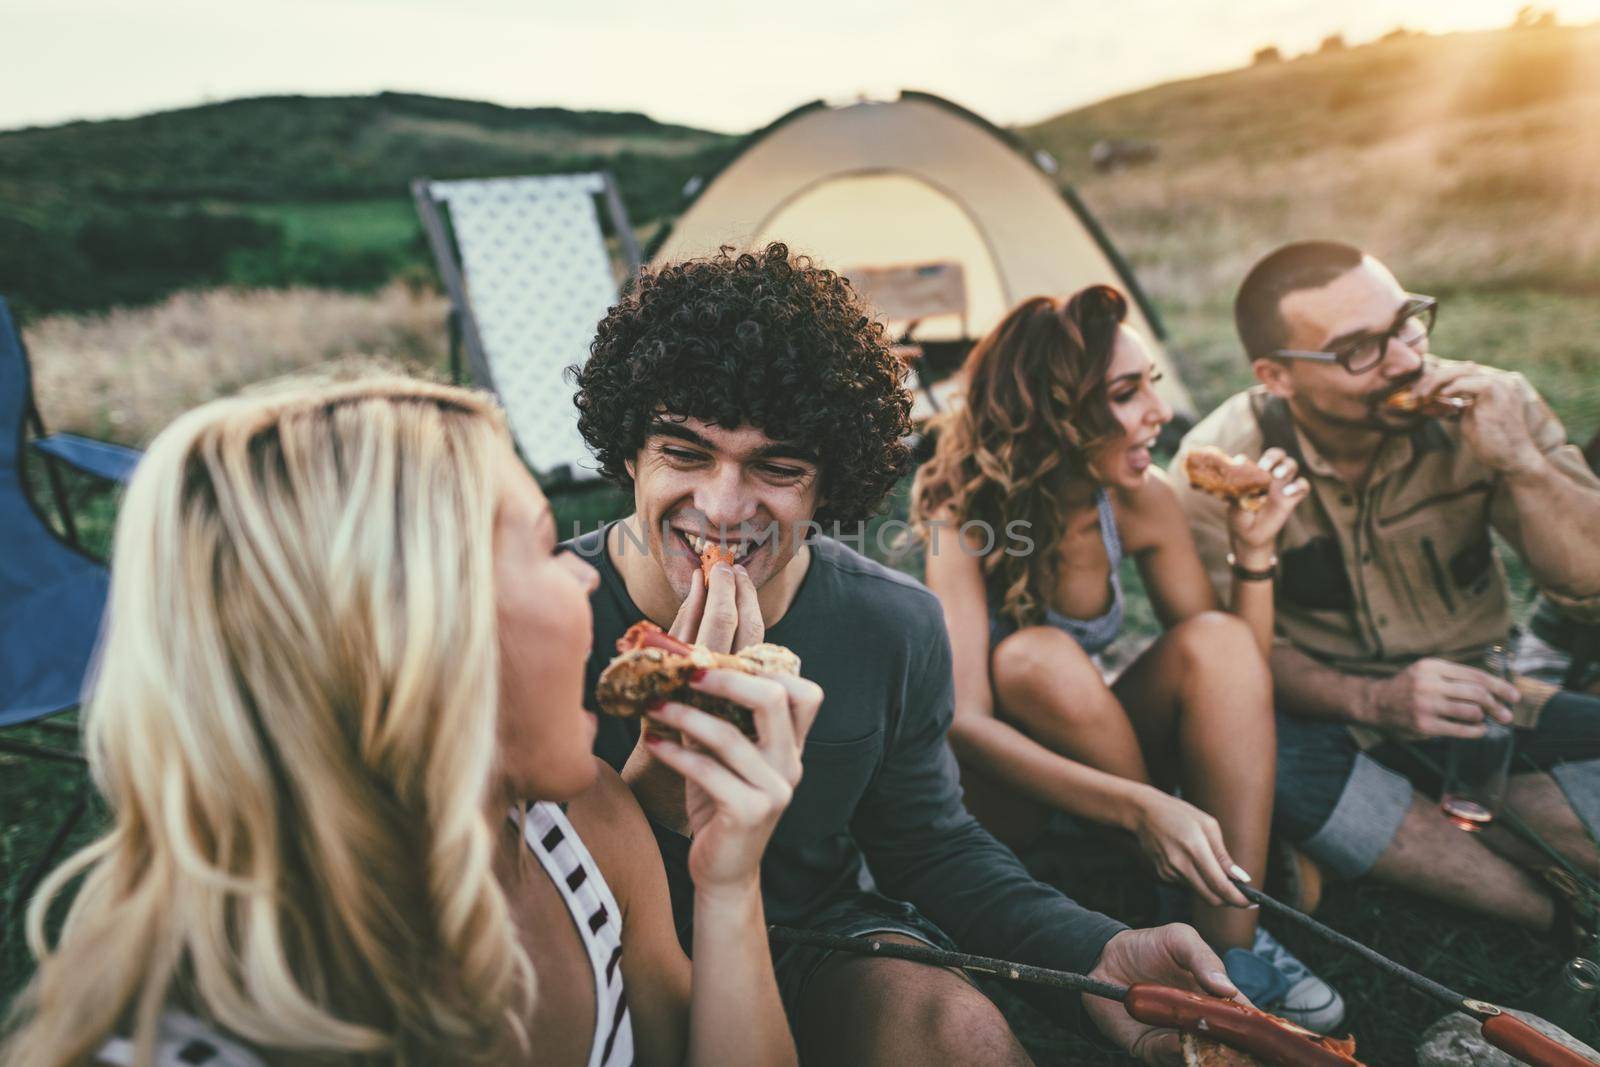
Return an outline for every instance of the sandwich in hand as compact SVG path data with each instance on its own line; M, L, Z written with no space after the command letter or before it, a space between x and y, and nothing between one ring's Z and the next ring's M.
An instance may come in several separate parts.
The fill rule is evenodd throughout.
M1297 1061L1293 1058L1264 1060L1250 1053L1233 1048L1203 1035L1185 1032L1181 1036L1180 1042L1185 1067L1269 1067L1281 1063L1288 1065ZM1257 1009L1251 1009L1252 1013L1273 1021L1286 1032L1309 1042L1321 1050L1346 1061L1353 1067L1365 1067L1355 1056L1355 1040L1351 1038L1335 1038L1319 1035Z
M699 670L724 669L759 675L784 674L799 676L800 658L785 647L764 643L750 646L735 654L717 653L698 645L691 645L669 635L649 620L636 623L617 641L618 654L599 676L595 697L604 713L624 718L641 717L650 706L661 701L673 701L693 706L731 723L753 740L757 737L751 710L745 706L701 692L688 685L691 677ZM669 734L660 726L651 724L648 729Z
M1181 1038L1184 1067L1262 1067L1263 1062L1249 1053L1234 1049L1212 1040L1192 1033L1184 1033Z
M1194 448L1186 455L1184 465L1185 472L1192 486L1250 511L1259 510L1265 503L1272 487L1272 475L1257 464L1243 456L1230 457L1218 447L1206 445Z
M1422 395L1410 389L1401 389L1385 397L1383 405L1390 410L1433 418L1458 417L1473 406L1472 397L1448 396L1438 394Z

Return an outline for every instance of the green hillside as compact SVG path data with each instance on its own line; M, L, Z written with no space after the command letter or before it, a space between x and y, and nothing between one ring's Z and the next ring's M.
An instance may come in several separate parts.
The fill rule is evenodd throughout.
M29 263L0 261L0 288L31 310L79 309L154 299L177 287L226 283L367 287L428 266L406 187L413 177L455 178L607 168L617 175L635 223L645 223L675 209L683 181L717 163L734 139L685 127L661 124L641 114L516 107L383 92L365 97L271 97L237 100L122 120L76 123L0 133L0 245L36 249Z

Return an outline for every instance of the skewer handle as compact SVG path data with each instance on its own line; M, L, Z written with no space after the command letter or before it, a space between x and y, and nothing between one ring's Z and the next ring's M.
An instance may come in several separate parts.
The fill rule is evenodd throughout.
M1304 1036L1236 1003L1172 988L1140 983L1130 987L1123 1005L1133 1018L1148 1025L1173 1028L1211 1038L1274 1063L1292 1064L1298 1067L1349 1067L1351 1059L1320 1046L1313 1035ZM1565 1067L1564 1062L1554 1061L1556 1067Z
M1594 1067L1594 1061L1548 1037L1521 1019L1504 1010L1483 1020L1480 1026L1484 1037L1497 1048L1535 1067Z

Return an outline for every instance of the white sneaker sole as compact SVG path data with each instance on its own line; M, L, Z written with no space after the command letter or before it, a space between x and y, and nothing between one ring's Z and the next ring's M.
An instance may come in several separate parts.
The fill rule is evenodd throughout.
M1319 1034L1329 1034L1339 1027L1346 1015L1346 1008L1339 994L1324 982L1315 977L1308 977L1293 986L1280 1002L1269 1010L1289 1021Z

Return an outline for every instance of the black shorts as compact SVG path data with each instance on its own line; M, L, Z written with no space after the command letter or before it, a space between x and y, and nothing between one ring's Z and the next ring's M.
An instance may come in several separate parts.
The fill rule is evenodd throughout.
M938 949L953 950L955 945L943 932L909 903L894 900L875 893L858 893L831 904L809 918L805 929L849 937L859 937L874 934L901 934ZM788 944L780 947L774 958L777 983L792 1030L798 1034L799 1008L807 983L835 950L806 945Z

